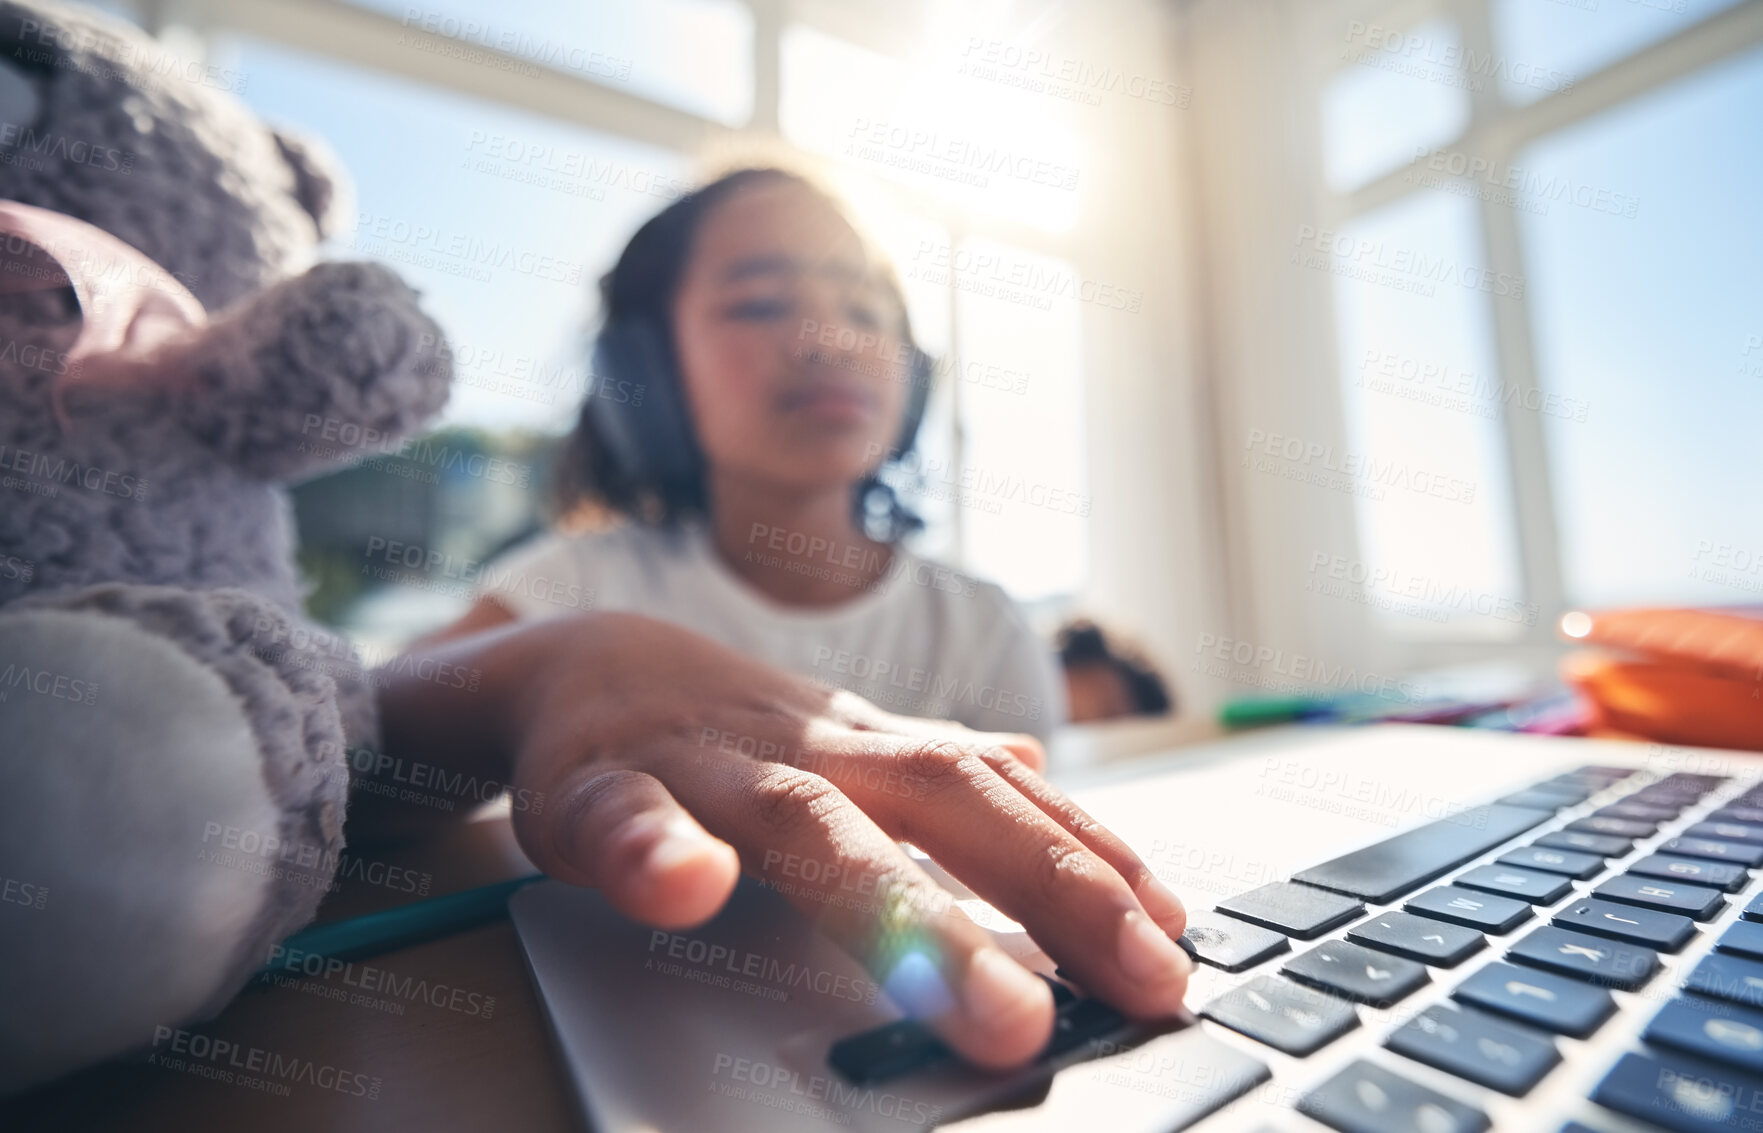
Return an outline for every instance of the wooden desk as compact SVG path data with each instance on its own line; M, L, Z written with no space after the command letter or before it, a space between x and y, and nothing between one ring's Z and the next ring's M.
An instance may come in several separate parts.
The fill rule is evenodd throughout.
M510 924L503 922L359 962L342 972L248 987L218 1018L189 1031L313 1066L279 1079L239 1069L233 1082L206 1078L138 1055L86 1071L0 1104L0 1129L57 1131L164 1130L177 1133L303 1131L506 1130L510 1133L548 1133L583 1129ZM424 841L386 850L377 860L432 875L431 896L533 872L516 845L504 813L492 812ZM321 921L394 906L415 897L352 880L325 901ZM342 1089L317 1084L324 1067L343 1072ZM227 1068L227 1059L191 1060L197 1067ZM278 1082L285 1096L240 1081ZM378 1079L377 1097L356 1096Z

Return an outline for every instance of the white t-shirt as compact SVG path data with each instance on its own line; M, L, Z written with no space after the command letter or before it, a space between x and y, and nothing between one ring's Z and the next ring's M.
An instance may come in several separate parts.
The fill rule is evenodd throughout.
M1064 688L1051 651L1036 638L1022 614L1001 589L897 548L878 583L834 607L802 608L782 606L751 588L719 558L705 529L697 524L669 530L629 522L610 530L570 536L546 533L507 552L483 568L478 593L493 596L522 618L540 619L588 609L635 613L671 622L789 671L858 693L884 709L904 715L952 719L979 730L1025 732L1044 738L1065 718ZM804 569L843 570L843 564L813 562ZM753 555L778 557L760 545Z

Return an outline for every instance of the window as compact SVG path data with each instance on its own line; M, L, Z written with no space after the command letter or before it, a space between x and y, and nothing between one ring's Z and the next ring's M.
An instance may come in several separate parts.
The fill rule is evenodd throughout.
M454 41L463 58L475 48L485 48L516 56L574 77L629 92L733 126L742 125L751 115L753 91L752 55L753 25L750 7L738 0L641 0L640 4L607 0L425 0L421 5L402 0L353 0L397 19L402 25Z
M923 344L938 356L937 386L906 481L906 496L928 523L914 545L1002 585L1018 600L1056 602L1082 589L1087 567L1080 320L1076 295L1083 281L1073 265L1035 250L954 231L999 216L1056 233L1074 222L1082 186L1077 145L1043 109L1009 86L961 79L944 67L917 67L808 27L794 24L782 36L780 123L786 138L841 162L845 182L885 197L905 216L885 236L906 288Z
M1339 17L1349 48L1328 47L1319 121L1324 214L1333 218L1333 309L1346 437L1353 453L1399 477L1404 468L1444 478L1445 496L1408 490L1355 496L1368 613L1388 638L1548 640L1554 618L1569 605L1754 602L1763 590L1763 520L1758 519L1755 426L1763 417L1763 231L1754 202L1763 198L1763 149L1749 143L1763 114L1763 5L1728 0L1468 0L1452 9L1457 22L1400 20L1430 7L1396 4L1382 25ZM1473 504L1451 502L1452 485L1473 485ZM1645 66L1633 57L1657 44Z
M327 248L332 255L383 259L423 292L425 305L448 333L458 374L443 423L559 430L570 424L585 381L582 334L593 312L593 285L640 222L689 185L689 166L680 155L468 97L239 37L226 37L216 44L216 59L250 77L243 96L266 120L304 129L331 144L349 171L356 198L356 222Z
M1460 196L1429 193L1412 195L1355 222L1336 240L1337 260L1352 269L1335 275L1335 294L1349 446L1340 463L1358 468L1354 496L1363 552L1366 603L1396 633L1426 635L1434 630L1507 636L1529 616L1517 564L1510 490L1499 418L1501 402L1488 302L1514 302L1483 269L1473 206Z
M1571 87L1588 75L1742 0L1496 0L1493 13L1496 49L1487 59L1474 61L1479 70L1497 80L1503 97L1521 105Z
M1083 192L1081 147L1056 106L995 82L966 81L943 70L916 67L805 26L793 25L783 33L780 119L784 136L808 149L831 156L871 176L884 178L969 211L1025 223L1050 232L1066 232L1077 220Z
M1462 48L1455 26L1445 21L1432 21L1401 31L1359 23L1348 24L1342 61L1349 64L1327 84L1322 98L1323 170L1326 184L1339 193L1355 189L1411 161L1414 155L1455 138L1469 121L1469 100L1463 76L1446 61L1459 58Z
M1763 594L1763 517L1758 432L1763 413L1763 235L1756 208L1763 199L1763 148L1753 143L1763 115L1763 52L1755 51L1529 147L1516 161L1538 193L1549 194L1548 212L1520 214L1530 266L1539 375L1556 408L1543 416L1557 493L1565 589L1570 602L1592 606L1635 602L1756 603Z
M969 240L952 252L948 269L956 289L957 346L943 373L964 426L960 459L930 478L936 487L958 499L963 513L961 560L982 577L997 580L1021 600L1048 599L1077 592L1085 578L1089 497L1084 471L1081 339L1077 292L1079 276L1072 265L992 241Z

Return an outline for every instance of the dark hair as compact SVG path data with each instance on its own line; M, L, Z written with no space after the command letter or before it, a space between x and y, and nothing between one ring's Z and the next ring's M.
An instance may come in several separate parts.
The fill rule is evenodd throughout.
M665 365L649 381L680 382L677 350L672 305L684 278L698 232L711 211L736 192L763 182L786 181L803 187L838 205L826 191L796 172L776 167L749 167L730 172L673 201L636 230L612 268L599 281L601 327L640 320L660 329ZM708 489L702 472L681 482L661 482L619 462L592 411L593 399L591 385L573 431L563 442L556 465L553 496L557 509L565 516L587 509L617 514L642 523L667 527L709 513ZM891 543L923 527L923 520L905 505L882 475L905 454L908 443L856 486L852 507L859 527L875 538ZM903 345L914 348L902 290L890 270L882 280L900 302ZM698 440L689 420L685 428L694 447ZM695 452L694 466L703 469L702 453ZM674 401L686 405L683 389ZM593 375L591 381L603 380L607 375Z
M1063 625L1057 633L1057 652L1062 666L1067 669L1085 666L1108 667L1122 678L1137 713L1144 715L1164 715L1173 710L1173 700L1161 675L1145 653L1135 645L1110 640L1099 625L1087 619L1078 619Z

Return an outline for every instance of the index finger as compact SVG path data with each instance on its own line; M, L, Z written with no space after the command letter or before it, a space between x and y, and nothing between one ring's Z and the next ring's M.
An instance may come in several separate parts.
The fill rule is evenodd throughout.
M1164 1018L1180 1011L1192 963L1171 937L1182 929L1180 905L1154 911L1140 895L1151 893L1150 875L1129 848L1047 787L1037 800L1003 778L980 750L950 741L895 741L870 757L877 764L894 767L921 787L911 798L869 789L863 780L855 789L857 799L888 833L916 845L995 908L1016 921L1087 989L1134 1016ZM990 758L1021 777L1023 786L1036 791L1037 776L995 753ZM1071 827L1087 828L1081 838Z
M698 766L650 767L707 830L736 848L748 873L762 878L781 854L814 864L815 879L780 889L791 903L866 968L890 999L927 1024L965 1057L984 1066L1005 1067L1027 1063L1045 1047L1053 1031L1053 1001L1047 985L1001 950L874 822L825 778L787 765L729 758ZM857 878L876 900L858 903L834 899L839 879Z

